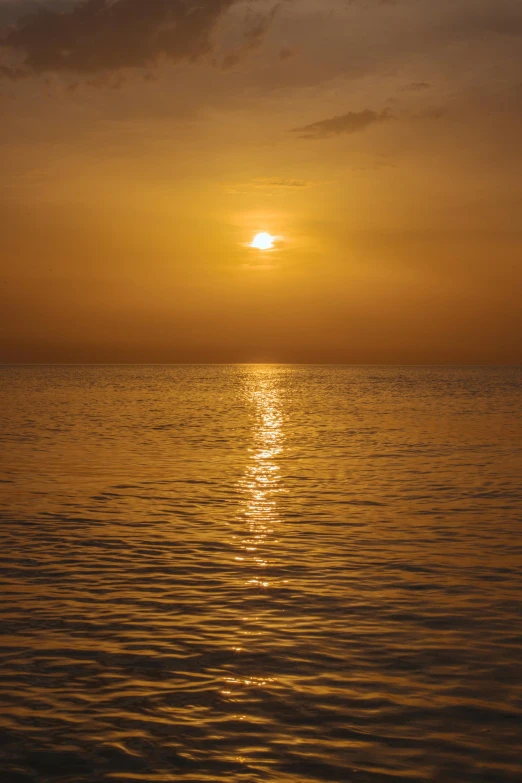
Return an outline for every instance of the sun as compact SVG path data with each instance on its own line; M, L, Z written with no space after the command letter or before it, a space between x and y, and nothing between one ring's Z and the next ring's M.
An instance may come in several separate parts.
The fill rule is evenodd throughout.
M260 250L264 251L272 249L275 237L266 232L261 232L256 235L251 243L250 247Z

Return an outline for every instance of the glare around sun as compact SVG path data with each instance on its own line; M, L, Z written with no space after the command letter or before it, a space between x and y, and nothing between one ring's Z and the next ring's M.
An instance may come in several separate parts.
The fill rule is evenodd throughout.
M268 250L273 248L273 243L275 238L266 232L261 232L256 235L251 243L250 247L264 251Z

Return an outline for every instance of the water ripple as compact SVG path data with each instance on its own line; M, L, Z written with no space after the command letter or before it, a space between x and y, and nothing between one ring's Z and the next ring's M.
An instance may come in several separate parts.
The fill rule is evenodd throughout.
M0 767L7 782L88 783L163 781L272 783L409 781L519 783L522 778L522 490L522 370L483 368L186 367L1 367L0 398L5 419L0 434L3 459L0 474L0 623Z

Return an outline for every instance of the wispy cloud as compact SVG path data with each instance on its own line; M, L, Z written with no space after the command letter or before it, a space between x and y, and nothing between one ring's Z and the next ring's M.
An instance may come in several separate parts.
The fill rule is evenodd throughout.
M399 88L399 92L422 92L427 90L430 88L430 84L426 82L422 82L416 81L418 82L412 82Z
M304 180L298 179L275 177L277 178L260 178L251 183L261 187L271 187L294 188L300 188L309 186L311 183Z
M371 126L392 119L392 114L387 110L380 112L367 109L360 112L351 112L304 126L292 129L291 132L300 134L300 137L306 139L319 139L346 134L351 134L362 131Z
M228 182L224 183L227 193L232 194L244 194L259 191L268 191L276 189L285 189L290 190L301 189L310 187L316 183L310 181L299 179L280 177L261 177L245 182Z

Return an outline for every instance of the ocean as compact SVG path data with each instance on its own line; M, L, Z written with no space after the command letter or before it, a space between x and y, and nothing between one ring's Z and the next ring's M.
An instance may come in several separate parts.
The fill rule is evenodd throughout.
M3 783L83 783L157 781L235 783L378 783L408 781L519 783L522 779L522 368L253 365L165 366L2 366L0 372L0 777Z

